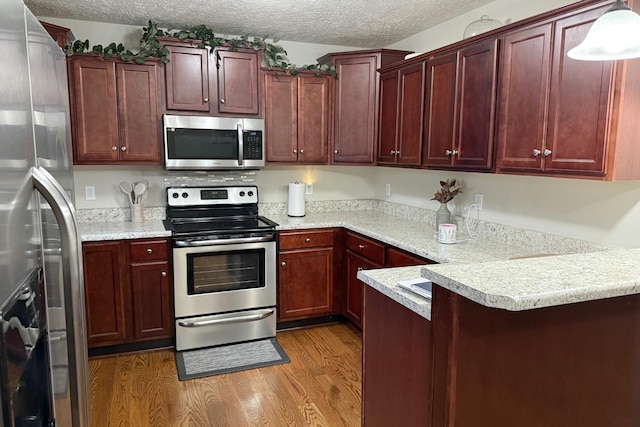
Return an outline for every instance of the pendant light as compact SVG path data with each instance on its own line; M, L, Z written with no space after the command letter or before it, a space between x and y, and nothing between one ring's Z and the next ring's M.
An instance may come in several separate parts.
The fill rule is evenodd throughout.
M620 0L616 0L616 3L594 22L583 42L566 53L571 59L590 61L598 61L636 58L640 56L640 16L634 12Z

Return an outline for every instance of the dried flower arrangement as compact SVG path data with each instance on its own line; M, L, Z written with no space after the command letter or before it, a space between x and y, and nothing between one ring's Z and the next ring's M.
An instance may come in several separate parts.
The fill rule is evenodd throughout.
M436 200L442 203L447 203L453 199L458 193L462 193L462 185L456 185L456 179L448 179L445 181L440 181L441 189L435 193L433 198L430 200Z

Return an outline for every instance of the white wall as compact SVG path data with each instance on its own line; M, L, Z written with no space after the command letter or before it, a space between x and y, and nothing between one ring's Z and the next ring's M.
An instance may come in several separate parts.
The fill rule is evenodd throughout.
M287 202L288 183L297 181L313 183L313 194L305 196L307 201L366 199L375 198L375 181L376 167L354 166L270 166L256 173L255 182L259 189L260 202ZM76 206L80 209L122 207L129 206L126 196L117 185L122 181L139 181L144 179L150 182L145 202L146 207L158 207L165 206L164 183L165 172L161 166L134 167L130 166L75 166L74 171ZM90 201L85 200L85 186L95 186L96 200Z
M484 206L479 219L585 240L623 247L640 247L640 182L605 182L577 179L472 173L389 168L377 167L375 179L375 198L435 210L439 207L438 202L429 200L440 187L439 181L449 178L455 178L464 185L463 194L456 197L451 203L452 211L460 215L466 215L475 193L482 193L484 197ZM385 187L387 183L391 184L391 197L385 196ZM472 218L477 216L472 210Z
M465 28L473 21L480 19L482 15L487 15L491 18L499 20L504 24L513 22L573 3L575 0L496 0L488 4L403 40L388 46L389 48L407 50L423 53L462 40Z

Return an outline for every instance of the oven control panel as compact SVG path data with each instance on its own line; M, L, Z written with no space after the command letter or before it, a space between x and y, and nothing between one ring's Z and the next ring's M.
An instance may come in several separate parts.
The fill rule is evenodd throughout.
M166 189L167 193L167 204L170 206L179 206L183 207L187 206L216 205L258 204L258 190L256 186L234 186L232 187L170 187Z

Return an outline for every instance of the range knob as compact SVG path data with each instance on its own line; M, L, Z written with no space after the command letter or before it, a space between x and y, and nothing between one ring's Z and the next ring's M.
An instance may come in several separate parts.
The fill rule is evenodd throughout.
M183 192L182 195L183 198L187 198L188 197L188 193L187 192Z
M179 194L176 192L177 193L172 193L172 197L175 199L179 198Z
M248 191L248 196L251 197L254 195L253 191Z
M245 196L245 192L244 191L240 191L239 194L240 197L244 197Z

